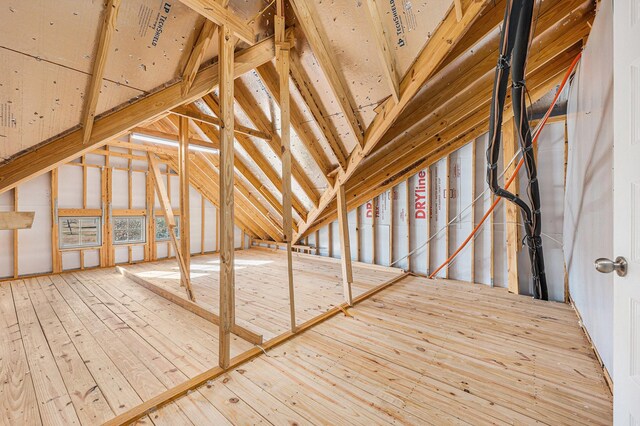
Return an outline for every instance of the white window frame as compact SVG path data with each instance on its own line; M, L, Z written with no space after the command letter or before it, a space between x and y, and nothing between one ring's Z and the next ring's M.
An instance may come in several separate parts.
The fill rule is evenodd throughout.
M59 241L58 245L60 250L92 248L98 248L102 246L102 218L99 216L63 216L58 218L58 235ZM97 239L97 243L82 243L81 238L82 228L79 228L79 232L78 236L79 242L76 244L64 244L64 234L65 228L61 221L65 220L77 220L80 227L82 221L91 220L96 221Z
M113 245L123 245L142 244L146 244L146 220L145 216L112 216L113 232L112 230L113 238ZM136 240L128 239L125 241L116 241L116 237L115 220L127 220L128 223L132 219L136 219L141 220L142 225L141 234L141 240Z

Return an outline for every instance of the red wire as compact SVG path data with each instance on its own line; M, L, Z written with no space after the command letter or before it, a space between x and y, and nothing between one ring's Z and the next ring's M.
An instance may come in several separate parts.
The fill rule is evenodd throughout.
M436 274L451 262L464 248L477 232L502 199L501 197L496 198L491 206L484 215L481 220L466 239L448 259L444 262L433 272L429 276L430 279L434 278ZM533 145L537 144L537 139L551 114L563 89L581 57L581 53L579 53L573 61L568 69L550 106L542 120L541 124L533 139ZM524 158L521 158L514 172L506 183L504 189L508 189L515 179L524 163Z

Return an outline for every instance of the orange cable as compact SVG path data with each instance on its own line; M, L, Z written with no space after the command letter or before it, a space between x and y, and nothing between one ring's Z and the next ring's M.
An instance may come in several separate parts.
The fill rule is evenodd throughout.
M434 278L436 274L446 266L459 254L478 231L483 224L499 203L502 197L496 198L491 206L484 215L481 220L465 240L450 257L437 268L434 272L429 275L430 280ZM579 53L570 65L550 106L542 120L540 126L533 139L532 143L535 145L540 134L552 112L563 89L581 57L582 53ZM507 190L514 180L524 163L524 158L521 158L514 172L504 186Z

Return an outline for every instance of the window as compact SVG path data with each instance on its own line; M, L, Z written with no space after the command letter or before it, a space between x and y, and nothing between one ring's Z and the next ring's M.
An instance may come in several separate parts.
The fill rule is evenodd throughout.
M114 244L128 244L145 243L145 221L143 216L133 216L129 217L113 217L113 232Z
M156 241L166 241L170 239L169 230L166 223L164 216L155 216L155 237ZM176 236L179 240L180 236L180 221L179 216L175 216L174 220L176 224L175 230Z
M101 217L59 217L59 244L61 249L85 247L96 247L101 245Z

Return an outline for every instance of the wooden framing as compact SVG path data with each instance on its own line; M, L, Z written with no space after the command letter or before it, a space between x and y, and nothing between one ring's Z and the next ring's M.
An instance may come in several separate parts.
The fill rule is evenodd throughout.
M236 368L262 354L266 351L276 347L289 340L293 337L343 312L350 306L344 303L329 310L324 314L307 321L299 325L295 333L289 331L264 343L261 347L256 347L230 360L229 364L226 368L214 367L167 391L129 410L106 422L103 426L118 426L132 423L154 410L171 402L215 378L220 376L231 369ZM409 273L404 273L354 298L353 305L363 302L387 288L407 277Z
M117 265L116 269L120 274L156 294L208 321L216 325L220 324L219 316L205 309L199 305L162 288L155 284ZM263 343L263 338L262 336L234 323L232 329L232 333L253 344L259 345Z
M338 220L341 249L341 261L343 286L344 300L347 305L352 306L353 302L352 291L353 275L351 257L350 238L348 224L348 213L346 207L345 193L344 186L340 186L337 196L339 216Z
M344 78L335 68L335 61L328 48L328 43L325 35L321 29L317 27L318 18L309 0L291 0L290 4L303 30L316 58L329 82L329 84L350 126L351 131L358 142L362 144L364 140L364 131L365 127L358 116L357 107L352 95L349 90Z
M107 0L105 7L103 20L95 59L94 61L92 74L87 93L85 97L85 103L82 116L83 130L83 144L87 143L91 137L100 91L102 85L103 77L112 37L115 30L118 13L121 4L121 0Z
M252 28L246 23L236 16L217 1L201 0L179 0L184 4L209 20L220 26L224 26L245 42L251 45L255 43L255 34Z
M404 114L382 139L383 145L374 152L364 168L359 168L347 183L346 188L349 208L362 204L405 179L419 170L437 161L488 130L487 125L495 62L493 43L498 43L498 36L484 47L468 57L464 56L464 49L492 32L502 19L492 12L485 15L474 24L460 46L453 51L444 64L456 61L458 72L447 73L447 78L439 79L427 89L428 96L420 107ZM579 0L563 2L542 3L533 46L547 46L543 49L532 48L528 69L528 86L533 100L538 99L558 84L568 66L579 52L583 36L590 30L586 24L591 9ZM333 208L329 211L316 217L317 209L310 212L307 221L308 228L301 227L301 235L309 233L335 219L337 210ZM455 96L461 84L469 86L462 95ZM574 30L566 32L568 24ZM401 138L404 131L408 136ZM398 155L400 145L402 154Z
M276 61L278 69L279 83L279 92L272 86L272 94L278 93L277 100L280 105L281 135L281 150L283 211L283 233L287 254L287 270L290 314L290 329L293 334L296 330L296 321L295 300L292 252L292 207L291 196L292 192L291 181L291 165L292 161L290 144L291 112L289 85L289 63L291 44L285 37L285 27L284 0L276 0L277 12L274 18L274 25L276 44Z
M313 116L316 123L319 127L337 159L342 169L346 169L348 155L335 127L329 117L330 115L320 100L320 96L317 92L305 70L300 62L300 58L294 48L290 53L291 76L302 98Z
M232 33L230 28L224 25L219 28L219 65L220 87L220 115L223 125L220 132L220 208L220 296L219 310L220 314L219 339L219 367L223 369L228 368L230 361L230 333L235 321L234 248L234 148L234 78L233 74L234 66Z
M15 210L12 212L0 212L0 230L10 230L14 231L14 240L17 241L16 237L18 229L30 229L33 223L35 212L20 212ZM14 195L14 207L17 203L17 195ZM13 194L17 194L16 190Z
M222 122L218 118L201 113L196 107L188 107L182 106L173 109L170 113L180 116L188 118L192 120L208 124L213 125L219 128ZM251 136L266 140L271 140L272 136L270 134L238 124L234 126L234 132L240 134Z
M367 7L376 41L378 54L390 89L391 95L397 103L400 98L400 85L397 68L381 17L378 9L376 0L366 0ZM459 2L461 0L455 0Z
M508 201L504 203L505 212L506 250L508 282L508 288L511 293L519 294L518 275L518 255L520 243L519 233L520 219L520 212L518 207L513 203ZM502 137L503 145L504 177L505 182L509 180L514 173L517 166L517 161L510 162L518 150L518 136L516 131L514 119L510 117L503 125ZM519 178L516 176L510 189L511 192L517 195L519 194Z
M191 255L190 232L190 180L189 175L190 165L188 127L189 123L187 118L181 116L179 124L179 138L178 165L180 201L180 253L184 267L184 272L181 276L182 285L186 287L190 286L190 259Z
M204 24L198 36L195 44L191 51L188 59L182 74L182 96L186 96L194 81L205 54L215 34L217 27L213 22L207 19Z
M155 159L154 154L148 153L148 163L155 186L156 192L163 210L165 219L170 236L170 240L176 256L180 270L181 276L181 286L184 286L189 300L195 302L195 296L192 291L190 279L190 272L183 256L181 246L178 242L175 230L176 224L167 189L164 184L157 160Z
M0 194L27 180L48 172L59 165L66 163L111 141L144 122L157 118L171 109L199 98L210 92L218 85L219 79L217 64L199 70L187 96L182 96L180 83L176 83L156 92L95 121L90 143L84 144L82 129L71 132L55 139L30 152L15 158L0 167ZM269 37L252 46L235 54L234 76L239 76L274 58L275 50L273 38Z
M290 113L290 121L297 136L301 140L321 171L321 175L329 186L331 182L327 175L333 170L329 159L324 152L319 144L312 135L307 133L304 128L304 119L301 112L296 105L289 102ZM279 92L284 82L278 82L278 73L275 69L272 64L268 63L261 66L256 69L260 78L276 103L282 107L282 98ZM288 74L286 84L288 87Z
M430 40L423 49L401 83L400 87L401 99L397 102L390 98L384 104L365 133L364 144L356 147L350 156L349 164L346 170L338 173L336 183L323 194L317 207L310 212L305 223L298 224L299 232L294 236L295 241L307 231L333 199L338 189L338 185L345 183L354 173L364 158L371 152L407 106L409 102L418 92L427 80L438 68L450 52L454 48L483 9L487 1L480 1L464 0L466 11L461 22L457 21L452 11L449 12ZM439 43L433 40L447 40L447 42ZM294 1L292 5L306 2ZM307 12L306 19L309 20Z

